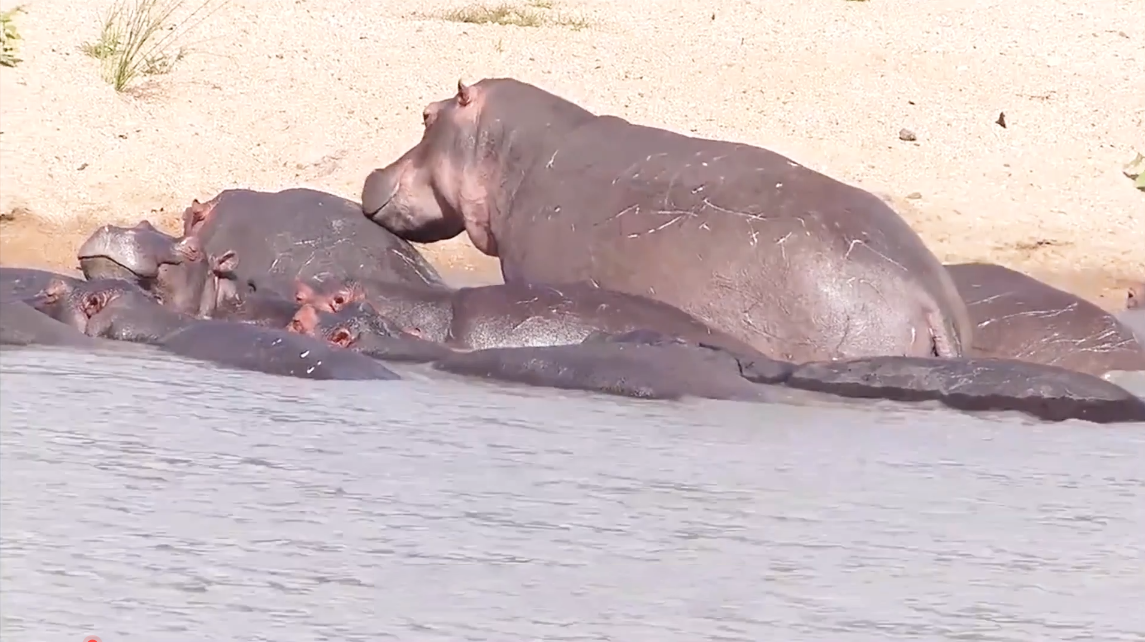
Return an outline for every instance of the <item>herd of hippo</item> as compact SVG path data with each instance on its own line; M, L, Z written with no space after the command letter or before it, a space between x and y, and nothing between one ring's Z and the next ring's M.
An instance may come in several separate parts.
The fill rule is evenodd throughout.
M366 177L360 203L306 188L271 193L233 188L185 209L181 236L171 236L143 221L133 227L102 226L77 250L82 279L34 269L2 268L0 337L5 344L90 347L123 340L230 367L315 379L398 379L385 362L429 363L433 369L465 376L647 398L672 399L688 396L757 401L871 399L930 401L965 410L1015 410L1047 420L1145 421L1145 401L1103 378L1110 371L1145 371L1145 283L1127 293L1127 310L1118 316L1026 275L993 264L942 265L905 221L880 198L772 152L745 144L695 138L596 114L541 89L512 79L485 79L425 108L423 138L404 155ZM434 243L464 233L479 250L500 260L504 284L452 289L409 242Z

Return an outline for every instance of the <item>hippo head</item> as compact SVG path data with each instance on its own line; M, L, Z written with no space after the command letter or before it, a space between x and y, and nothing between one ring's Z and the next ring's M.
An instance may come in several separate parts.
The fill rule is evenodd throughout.
M201 294L208 275L208 267L197 237L187 236L179 239L159 231L145 220L130 228L106 225L98 229L76 252L86 279L122 279L134 283L152 294L165 305L183 312L197 312L200 305Z
M378 313L374 308L364 301L359 301L348 305L338 312L324 312L307 303L300 307L288 327L289 331L322 339L330 343L351 349L366 335L384 338L420 337L417 331L408 332L403 330L390 320Z
M1145 308L1145 281L1131 286L1128 290L1126 300L1126 308L1130 310L1141 308Z
M295 301L302 305L309 305L321 312L339 312L348 305L366 300L366 292L363 286L353 279L316 281L312 284L299 279L296 283L295 294Z
M63 279L54 279L44 289L27 302L41 312L83 333L87 333L89 319L102 310L116 297L133 295L149 299L149 295L133 283L118 279L96 279L85 281L70 282Z
M424 243L430 243L452 238L466 230L477 248L493 257L497 253L489 229L490 190L494 181L491 158L496 143L480 135L482 110L485 102L484 81L469 87L459 81L457 94L451 98L431 103L423 111L424 130L420 142L391 164L370 173L365 182L362 195L363 212L368 218L405 240Z

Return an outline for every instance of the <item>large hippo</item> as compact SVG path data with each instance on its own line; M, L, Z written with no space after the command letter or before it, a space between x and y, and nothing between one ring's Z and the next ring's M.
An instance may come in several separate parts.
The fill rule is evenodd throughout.
M998 359L955 359L931 357L879 357L796 364L755 356L744 357L715 347L697 345L642 330L621 335L591 335L582 344L536 348L505 348L452 353L434 363L434 368L458 374L555 388L583 390L642 398L671 399L688 396L762 401L778 399L783 389L824 394L836 398L880 399L907 402L935 402L964 411L1015 411L1046 420L1081 419L1098 423L1145 422L1145 402L1119 386L1090 375L1053 366ZM761 388L754 392L746 383Z
M982 263L948 264L947 269L967 305L973 324L973 354L980 356L1013 359L1062 367L1099 376L1115 370L1145 370L1145 349L1136 339L1132 330L1111 314L1090 302L1017 271L998 265Z
M429 340L440 342L456 349L561 345L580 343L593 332L621 333L642 329L653 330L690 341L722 346L734 351L753 352L753 348L743 341L708 326L694 317L670 305L654 299L598 288L586 283L551 285L520 283L461 288L457 290L431 289L387 283L335 279L312 283L297 283L296 299L321 309L335 311L349 302L367 301L383 316Z
M594 114L562 98L516 80L503 78L458 85L456 96L426 106L422 140L393 163L370 173L363 186L362 205L365 216L404 239L429 243L466 233L480 251L499 258L506 283L590 282L606 289L654 298L674 306L778 359L804 361L877 355L960 356L971 344L971 327L963 303L943 266L902 218L877 196L815 171L777 153L745 144L696 138Z
M167 352L232 368L309 379L397 379L397 375L370 357L300 334L231 321L197 319L162 306L152 297L131 283L121 280L105 279L81 282L73 286L62 282L54 283L38 298L41 307L60 320L92 337L99 337L154 345Z
M241 257L245 274L264 277L288 294L292 293L294 280L334 275L434 287L443 286L440 275L411 244L362 219L360 205L338 196L306 188L295 188L276 192L266 192L244 189L225 190L203 204L196 200L184 212L184 236L198 238L206 255L219 255L231 249Z

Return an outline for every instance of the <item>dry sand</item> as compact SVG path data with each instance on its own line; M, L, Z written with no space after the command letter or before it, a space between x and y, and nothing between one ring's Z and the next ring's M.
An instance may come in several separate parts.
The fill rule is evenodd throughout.
M80 52L81 44L96 38L109 1L30 0L17 20L23 63L0 72L0 213L12 216L0 230L0 263L72 268L76 246L98 223L146 218L169 227L188 202L234 186L274 190L302 184L356 198L367 171L393 159L419 138L423 105L451 94L457 80L508 75L536 84L592 109L694 135L743 141L774 149L833 176L886 195L945 262L985 260L1016 267L1115 308L1124 299L1123 280L1145 278L1145 198L1120 171L1136 150L1145 151L1145 33L1140 0L1080 0L1028 3L994 0L869 0L642 0L553 0L551 25L538 27L466 24L442 19L440 13L468 3L437 0L215 0L218 9L184 40L189 52L168 74L151 77L134 91L119 95L99 77L99 63ZM489 271L495 264L461 239L423 248L437 265ZM917 142L899 140L903 127L916 133ZM1004 111L1007 128L994 123Z

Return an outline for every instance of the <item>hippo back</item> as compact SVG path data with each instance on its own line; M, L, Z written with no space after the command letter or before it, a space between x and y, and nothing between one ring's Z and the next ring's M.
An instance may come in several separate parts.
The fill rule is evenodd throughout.
M973 352L979 356L1016 359L1029 362L1062 367L1099 376L1114 370L1145 370L1145 351L1135 338L1133 331L1114 316L1092 303L1020 272L998 265L982 263L950 264L947 268L967 305L974 327Z
M434 286L443 284L440 275L413 246L365 218L359 204L338 196L307 188L292 188L275 193L241 189L225 190L206 204L211 213L196 232L207 255L214 256L233 249L240 258L241 273L253 277L268 275L276 291L292 292L293 280L337 276Z
M0 267L0 303L15 300L22 300L35 295L44 289L54 280L59 279L73 285L79 281L75 278L43 270L28 268Z
M905 221L877 196L805 167L777 153L745 144L695 138L602 116L572 132L544 161L533 166L512 199L508 216L492 221L506 282L591 282L605 288L661 300L745 341L772 357L796 361L876 354L898 354L906 344L923 351L916 335L923 314L939 319L943 335L949 337L955 355L971 340L964 306L942 265Z

